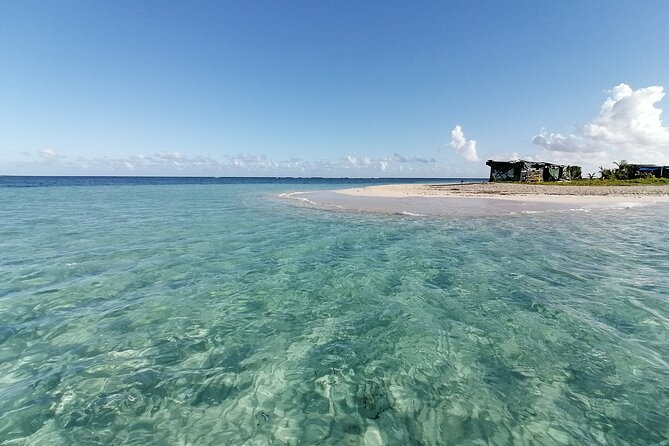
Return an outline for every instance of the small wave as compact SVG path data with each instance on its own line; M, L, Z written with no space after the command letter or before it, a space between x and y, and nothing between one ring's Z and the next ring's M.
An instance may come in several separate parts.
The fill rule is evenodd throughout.
M416 213L405 211L400 211L402 212L398 212L397 215L413 216L422 217L427 216L424 214Z
M582 212L586 213L590 212L590 209L582 208L570 208L568 209L557 209L535 210L529 210L521 211L518 213L531 215L534 214L558 213L578 212ZM518 212L512 212L509 214L515 214Z
M628 209L640 207L644 207L658 203L655 201L651 201L653 202L625 202L615 203L608 206L608 208L613 209Z
M279 198L291 199L295 200L314 205L315 205L319 204L315 202L304 197L296 196L298 195L310 193L311 192L291 192L289 193L283 193L279 194Z

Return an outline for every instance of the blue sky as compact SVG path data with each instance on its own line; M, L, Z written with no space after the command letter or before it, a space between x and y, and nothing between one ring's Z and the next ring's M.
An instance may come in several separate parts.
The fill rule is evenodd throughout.
M486 175L485 159L520 157L585 165L586 171L622 158L633 161L669 162L669 131L660 120L665 86L669 85L669 1L491 1L433 2L287 1L255 2L48 1L4 0L0 6L0 174L241 175L453 177Z

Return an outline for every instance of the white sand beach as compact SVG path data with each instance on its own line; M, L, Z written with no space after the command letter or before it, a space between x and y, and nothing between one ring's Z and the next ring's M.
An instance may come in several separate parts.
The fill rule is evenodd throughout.
M483 198L488 199L546 203L572 203L576 204L595 203L637 202L641 203L658 202L669 202L669 185L601 186L542 185L538 184L508 183L466 183L464 184L398 184L374 186L337 190L336 193L344 195L362 197L389 198L428 197L443 198Z

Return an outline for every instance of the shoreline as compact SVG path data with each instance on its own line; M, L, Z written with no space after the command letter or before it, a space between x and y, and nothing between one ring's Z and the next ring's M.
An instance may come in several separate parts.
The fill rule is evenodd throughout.
M524 202L577 204L615 203L632 201L640 203L669 202L669 185L597 186L549 186L537 184L509 183L466 183L462 184L400 184L371 186L360 188L340 189L332 192L341 195L355 197L382 198L478 198L498 200Z

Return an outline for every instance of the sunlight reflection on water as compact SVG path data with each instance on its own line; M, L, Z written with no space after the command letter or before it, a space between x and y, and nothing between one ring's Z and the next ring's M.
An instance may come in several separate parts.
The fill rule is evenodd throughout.
M669 215L666 207L450 219L337 212L291 206L265 196L296 188L271 185L182 185L25 189L4 193L0 231L0 443L9 444L497 444L659 444L669 439L668 363L669 233L661 224Z

